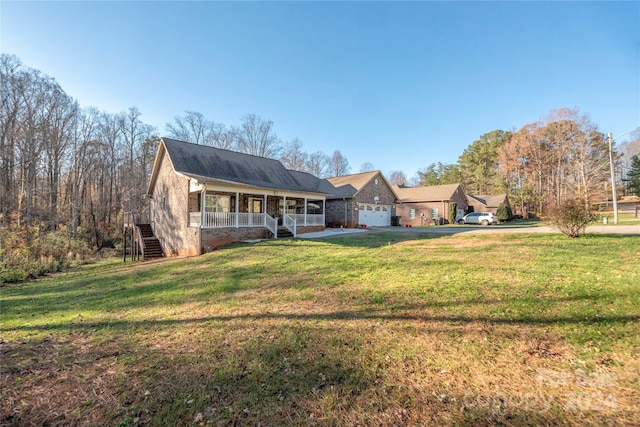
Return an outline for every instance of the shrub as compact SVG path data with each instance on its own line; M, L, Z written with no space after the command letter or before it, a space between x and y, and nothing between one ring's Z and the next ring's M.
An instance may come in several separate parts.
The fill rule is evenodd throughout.
M552 227L558 230L570 238L576 238L583 234L587 225L599 221L600 215L591 213L586 207L584 202L576 199L566 201L559 206L552 208L549 214L550 223Z
M496 214L496 215L499 221L502 222L509 221L512 217L512 212L511 207L503 203L502 204L501 203L497 209Z
M71 260L79 258L83 260L88 256L90 252L86 242L80 239L69 238L68 234L63 226L58 230L47 233L40 233L37 227L28 228L20 225L18 221L11 221L0 235L0 284L22 281L44 275L48 273L61 271L69 267Z
M457 203L452 201L449 204L448 218L449 224L455 224L456 220L457 212Z

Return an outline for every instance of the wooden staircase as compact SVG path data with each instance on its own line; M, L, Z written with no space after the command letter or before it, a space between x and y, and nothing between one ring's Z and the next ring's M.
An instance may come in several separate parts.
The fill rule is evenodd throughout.
M142 245L143 259L146 260L164 257L164 253L162 249L161 245L159 241L154 235L153 230L150 224L136 224L137 227L142 238Z

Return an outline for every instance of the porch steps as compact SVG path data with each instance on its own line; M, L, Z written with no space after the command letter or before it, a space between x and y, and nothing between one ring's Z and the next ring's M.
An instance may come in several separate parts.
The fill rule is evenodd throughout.
M280 239L293 238L294 236L292 232L290 231L285 227L279 227L278 230L277 238Z
M150 224L137 224L140 230L140 232L143 238L145 238L154 237L152 228Z
M154 237L149 238L143 238L144 252L144 260L146 260L163 257L164 255L162 248L158 239Z
M150 224L136 224L140 231L140 235L142 236L142 242L143 248L144 260L149 260L151 259L165 257L160 243L158 239L154 236L152 228Z

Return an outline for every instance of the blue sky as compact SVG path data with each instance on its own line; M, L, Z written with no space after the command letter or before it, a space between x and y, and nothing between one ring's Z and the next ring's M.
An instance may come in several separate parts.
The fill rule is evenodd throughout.
M367 161L385 173L400 169L409 177L433 162L453 163L470 143L494 129L511 130L537 120L554 108L579 107L603 131L617 135L640 126L640 2L122 2L16 2L3 0L0 5L0 51L17 55L24 64L54 77L81 104L114 113L136 106L142 113L142 119L165 133L165 125L186 110L201 112L207 119L236 126L241 116L252 113L273 121L278 136L285 141L300 137L307 152L340 150L347 157L354 173Z

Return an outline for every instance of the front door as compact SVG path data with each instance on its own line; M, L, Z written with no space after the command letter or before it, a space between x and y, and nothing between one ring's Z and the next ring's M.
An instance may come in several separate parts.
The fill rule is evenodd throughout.
M249 201L249 212L252 213L263 213L263 199L253 198L252 197Z

